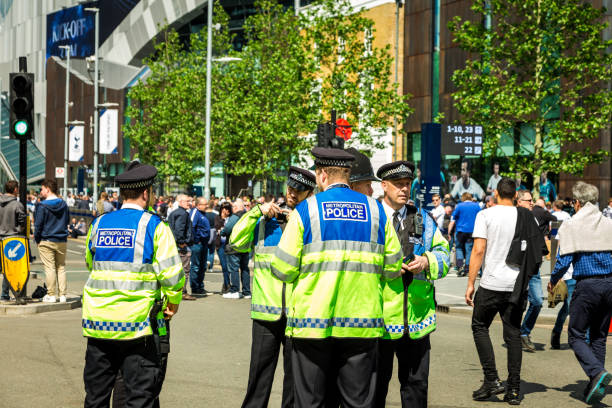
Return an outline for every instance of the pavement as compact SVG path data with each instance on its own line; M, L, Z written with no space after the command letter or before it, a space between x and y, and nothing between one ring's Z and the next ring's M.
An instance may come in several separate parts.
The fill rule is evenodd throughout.
M181 303L178 315L172 322L172 346L167 376L160 399L162 407L239 407L243 399L248 379L251 340L250 301L246 299L231 300L220 297L222 277L217 266L214 271L206 275L206 289L213 292L209 297ZM0 348L3 352L0 367L2 389L7 390L0 399L0 408L43 406L69 408L82 406L84 397L82 376L86 343L81 333L79 308L31 315L0 315ZM450 313L439 313L438 329L431 337L432 347L429 389L429 408L501 407L506 405L494 396L490 402L473 402L470 393L481 385L482 375L470 328L470 308L462 304L467 279L450 275L435 284L438 302L447 306ZM562 350L550 350L549 343L553 317L558 309L544 308L531 337L538 350L534 353L523 353L521 389L524 397L521 407L558 408L587 406L579 399L587 380L567 343L567 333L562 334ZM69 241L67 267L69 297L80 295L88 276L83 259L84 240ZM501 322L497 318L491 326L491 334L501 380L506 378L506 350L502 338ZM269 406L280 407L283 363L279 361ZM395 373L390 385L387 406L400 408L399 385ZM43 283L42 265L34 263L31 268L36 275L27 286L30 292ZM608 387L609 393L597 407L612 407L612 387ZM612 342L608 342L607 351L612 352ZM543 286L548 282L544 272Z

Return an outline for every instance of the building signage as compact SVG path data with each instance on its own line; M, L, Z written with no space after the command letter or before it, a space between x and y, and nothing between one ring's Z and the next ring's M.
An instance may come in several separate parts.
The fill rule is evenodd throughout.
M84 161L84 126L80 125L81 126L71 126L69 132L69 161Z
M99 154L118 154L118 109L102 109L100 115Z
M420 208L424 208L428 210L433 210L432 199L433 194L440 194L441 179L440 175L441 161L441 128L444 126L434 123L422 123L421 128L422 139L421 148L421 161L420 165L421 173L420 188L417 194L415 205Z
M68 45L71 49L71 57L84 58L94 54L94 42L95 26L94 13L85 11L83 5L79 5L74 7L63 9L51 14L47 15L47 36L46 57L57 56L61 58L65 58L66 49L58 48L63 45Z
M444 125L442 128L442 155L473 155L478 156L482 155L483 134L483 130L482 126L474 125Z

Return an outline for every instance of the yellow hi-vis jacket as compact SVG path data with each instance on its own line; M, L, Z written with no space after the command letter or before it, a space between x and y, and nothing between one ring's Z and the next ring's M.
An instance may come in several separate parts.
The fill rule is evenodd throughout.
M84 287L82 321L83 335L89 337L118 340L129 340L152 334L150 314L155 301L164 298L175 305L180 303L185 280L181 262L171 230L159 217L148 212L131 208L122 208L121 210L102 215L94 221L88 232L86 243L86 264L91 273ZM155 317L161 334L165 332L163 313L159 312Z
M414 254L428 257L429 268L414 276L406 289L406 277L383 283L385 333L384 338L397 339L407 334L413 339L422 338L436 329L435 291L433 281L445 277L449 267L449 244L441 233L432 217L425 210L419 210L423 221L423 233L421 237L415 237ZM386 214L391 218L392 214Z
M255 320L276 321L280 319L282 315L286 315L286 305L287 293L291 293L292 285L278 280L272 273L270 269L270 261L282 234L281 226L275 218L266 219L261 212L258 205L243 215L233 228L230 238L230 246L238 252L249 252L252 248L254 252L253 289L252 293L251 316Z
M391 223L379 202L360 193L351 190L344 184L318 194L300 203L290 217L271 263L272 272L280 279L287 282L295 282L289 305L286 335L299 338L374 338L381 337L384 331L382 290L381 281L385 279L395 279L400 275L401 263L400 243Z

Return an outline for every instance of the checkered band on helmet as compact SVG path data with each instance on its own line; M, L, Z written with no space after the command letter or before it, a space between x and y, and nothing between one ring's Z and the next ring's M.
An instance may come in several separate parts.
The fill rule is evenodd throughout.
M409 174L410 177L412 177L412 171L409 167L404 164L402 164L399 166L384 172L381 174L381 178L386 178L393 175L401 173L405 173Z
M313 181L308 179L301 174L299 173L291 173L289 177L290 178L308 187L313 189L316 187L316 183Z
M325 167L341 167L350 168L351 166L350 162L348 161L333 159L321 159L317 158L316 160L315 158L315 164L316 166Z
M133 182L121 183L119 183L119 187L125 189L133 189L147 187L153 185L154 179L150 179L148 180L141 180Z

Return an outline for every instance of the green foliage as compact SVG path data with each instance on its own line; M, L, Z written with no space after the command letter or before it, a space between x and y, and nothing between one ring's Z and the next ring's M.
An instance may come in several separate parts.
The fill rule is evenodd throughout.
M228 17L217 1L214 22L221 24L221 30L214 30L214 57L235 56L237 61L213 63L211 126L211 162L222 162L227 173L238 175L248 174L258 179L276 178L314 144L312 135L318 123L329 118L330 109L335 109L353 125L353 141L363 149L382 148L381 138L396 117L401 123L411 111L404 96L399 96L396 87L391 81L391 67L393 60L388 47L378 49L371 46L375 33L372 20L365 18L362 12L352 9L348 0L318 0L306 12L296 17L292 9L285 9L274 0L258 0L255 4L257 13L249 17L245 24L246 45L240 54L231 49L231 37L227 32ZM158 166L161 174L186 184L193 182L203 175L194 169L204 161L205 136L206 32L191 35L189 50L183 49L176 32L165 29L162 41L155 44L156 54L145 61L151 70L150 76L130 90L128 96L132 102L126 114L132 119L124 128L125 136L131 138L141 158ZM366 34L370 37L370 41L363 41Z
M485 152L492 155L499 152L502 135L512 135L518 145L522 139L533 137L533 152L516 152L509 160L512 172L539 175L547 171L580 174L589 164L602 162L610 153L606 151L583 148L580 143L599 136L600 131L609 127L609 119L612 112L612 94L605 84L612 80L612 56L606 52L612 41L602 41L602 33L606 26L602 21L603 11L579 0L476 0L471 8L477 17L474 21L463 21L457 16L448 25L454 36L454 41L473 55L464 69L455 71L452 78L458 90L453 94L455 105L467 122L482 124L485 129ZM488 13L493 21L491 29L487 29L482 23ZM540 191L536 182L536 195Z
M183 48L177 32L166 27L162 32L161 40L155 42L155 53L144 61L151 71L148 77L129 90L128 97L131 103L126 112L126 116L130 119L124 126L124 135L129 138L137 149L141 159L156 166L163 178L171 178L189 185L204 175L194 168L203 162L205 155L205 116L206 60L207 37L205 31L191 35L189 51ZM223 55L229 53L231 48L231 38L227 31L229 18L217 1L214 22L222 27L213 35L213 53ZM213 64L213 81L222 83L224 79L222 72ZM223 119L218 112L212 111L212 122L222 123ZM213 93L213 104L219 98Z
M320 86L312 92L313 103L317 104L324 115L328 115L333 108L353 126L354 135L352 141L365 148L385 148L380 138L392 124L394 117L401 123L413 110L407 103L410 95L398 95L397 86L392 81L392 68L393 60L389 45L379 49L373 46L376 31L372 20L364 16L363 10L355 10L351 5L349 0L317 0L303 17L305 43L317 65L317 76Z

